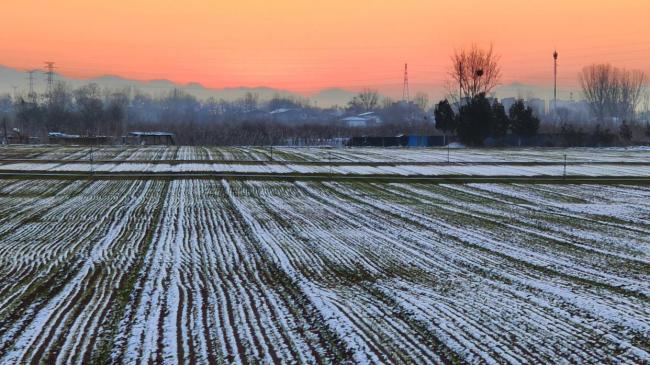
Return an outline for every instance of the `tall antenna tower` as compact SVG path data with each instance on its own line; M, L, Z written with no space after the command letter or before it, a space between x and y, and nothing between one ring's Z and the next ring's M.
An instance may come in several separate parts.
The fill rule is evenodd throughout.
M47 90L48 98L49 96L50 98L54 88L54 76L55 62L47 61L45 64L47 79Z
M405 64L404 72L404 76L403 95L403 101L406 103L410 102L410 93L409 89L408 72L408 64Z
M553 54L554 62L554 96L553 109L553 113L555 114L557 110L557 68L558 52L555 50Z

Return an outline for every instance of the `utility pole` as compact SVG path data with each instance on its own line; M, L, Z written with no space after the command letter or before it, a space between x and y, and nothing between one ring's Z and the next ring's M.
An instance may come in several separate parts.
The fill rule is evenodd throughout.
M329 169L330 167L329 171L330 173L330 177L332 174L332 162L331 151L328 151Z
M447 163L450 164L450 146L448 140L447 143Z
M555 50L553 54L554 62L554 97L553 114L556 115L557 107L557 68L558 52Z
M404 73L403 95L403 102L408 103L410 102L410 92L409 88L408 71L408 64L405 64Z
M89 158L90 166L90 173L93 174L94 172L94 168L93 164L94 160L93 151L93 146L91 141L90 150Z
M459 114L462 103L462 82L464 69L463 71L463 65L462 60L459 65L459 72L458 77L459 75L459 107Z
M4 134L3 135L3 139L2 144L8 144L7 126L7 117L3 117L3 130Z

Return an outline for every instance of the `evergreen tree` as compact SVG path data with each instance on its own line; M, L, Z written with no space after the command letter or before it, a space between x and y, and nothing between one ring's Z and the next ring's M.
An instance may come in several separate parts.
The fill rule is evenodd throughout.
M513 133L520 137L529 138L535 136L538 131L540 123L539 119L534 116L532 108L526 106L523 100L519 98L511 107L509 112L511 125Z
M457 120L452 108L447 99L446 99L439 102L436 106L434 111L435 121L435 127L442 131L446 134L455 132L457 127Z
M489 136L494 124L494 114L491 106L484 93L480 93L472 99L468 104L461 107L458 123L457 132L461 142L465 144L478 146L482 145L485 139Z
M492 105L492 108L494 116L494 122L491 129L491 135L494 137L500 138L505 136L510 128L510 121L506 113L505 108L496 98Z

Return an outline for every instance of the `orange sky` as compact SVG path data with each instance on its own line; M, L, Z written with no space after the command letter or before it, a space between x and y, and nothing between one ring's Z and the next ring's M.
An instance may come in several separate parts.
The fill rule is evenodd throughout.
M481 45L493 43L496 51L502 55L503 83L519 82L545 86L552 84L552 51L556 46L560 54L560 84L567 88L575 84L576 74L582 65L592 62L609 62L623 67L640 68L650 73L650 0L492 0L484 1L384 0L380 1L330 0L326 1L258 0L219 1L215 0L21 0L4 3L0 15L0 64L21 69L40 68L46 60L56 61L61 74L76 77L88 77L109 74L144 80L165 78L176 82L198 82L208 87L266 86L307 93L327 87L395 89L401 87L403 63L408 61L413 91L443 84L452 50L475 42Z

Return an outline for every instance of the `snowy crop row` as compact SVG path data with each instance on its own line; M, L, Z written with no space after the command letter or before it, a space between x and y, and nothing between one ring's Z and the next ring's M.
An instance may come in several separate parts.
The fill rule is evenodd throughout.
M650 176L650 165L598 164L586 164L568 165L565 170L564 165L532 165L528 166L508 165L474 165L470 164L456 165L434 165L384 164L379 166L365 165L317 165L286 163L227 164L211 163L179 163L175 164L157 163L97 163L93 164L83 163L44 163L21 162L0 164L0 171L43 172L66 172L87 173L92 171L98 173L191 173L282 174L341 175L364 175L435 176L561 176L565 174L572 176Z
M648 162L650 151L647 147L609 148L531 148L509 149L476 149L466 148L456 149L436 148L307 148L283 147L216 147L194 146L103 146L94 147L74 146L45 146L14 145L0 147L0 161L4 159L27 159L72 161L79 160L151 161L160 160L251 161L286 161L382 162L496 162L552 162L563 163L565 154L568 162L588 162L592 161L611 162L627 161L636 162Z
M643 363L650 360L650 189L642 186L459 185L281 182L194 180L154 181L76 181L0 180L0 363L419 363Z

